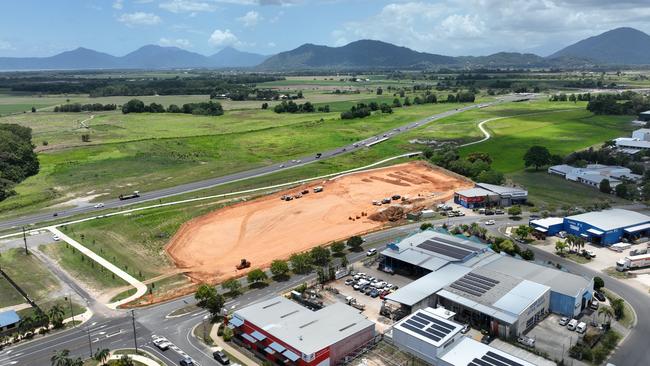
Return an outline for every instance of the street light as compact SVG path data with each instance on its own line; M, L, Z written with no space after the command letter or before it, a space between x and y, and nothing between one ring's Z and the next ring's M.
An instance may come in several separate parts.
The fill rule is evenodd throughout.
M209 315L205 315L203 318L203 339L204 343L208 344L207 340L207 336L206 321L209 317Z

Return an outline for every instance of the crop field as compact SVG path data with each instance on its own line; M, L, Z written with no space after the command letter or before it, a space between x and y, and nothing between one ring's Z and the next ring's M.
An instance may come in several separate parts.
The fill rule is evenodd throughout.
M262 128L256 131L238 130L228 125L236 123L227 116L212 117L216 125L223 122L225 134L212 130L213 134L179 138L158 138L119 143L110 143L52 151L40 154L41 169L38 175L29 178L16 187L17 195L0 203L0 210L5 212L36 204L47 205L54 201L63 204L74 196L107 195L111 197L133 190L145 191L227 174L290 159L363 139L369 136L456 106L444 104L404 107L389 115L377 114L364 119L340 120L337 114L310 114L295 116L277 115L269 111L254 111L265 124L264 116L289 120L303 118L302 122L282 126ZM133 129L141 129L145 121L138 119L147 117L154 120L168 115L142 115L134 117ZM183 130L185 119L171 120L167 124L167 130ZM237 117L245 120L239 123L246 125L246 117Z

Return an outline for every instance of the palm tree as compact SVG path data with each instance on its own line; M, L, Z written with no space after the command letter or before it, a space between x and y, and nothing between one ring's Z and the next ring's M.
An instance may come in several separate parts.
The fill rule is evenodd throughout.
M563 252L567 247L567 243L564 241L557 241L555 245L556 252L560 253L558 254L563 254Z
M120 366L134 366L133 360L127 355L124 355L118 360L117 365Z
M21 319L18 328L20 333L24 335L28 333L32 333L33 332L35 328L35 324L34 319L30 316L25 316L25 317Z
M110 354L110 351L107 349L100 349L99 351L98 349L93 358L97 361L104 365L108 359Z
M39 309L36 314L35 316L35 320L36 326L39 326L46 330L49 328L50 319L48 315L44 312Z
M62 306L58 304L55 304L49 311L49 317L51 320L54 327L55 328L60 328L63 324L63 317L65 312L64 311Z
M614 315L614 311L611 306L605 305L603 306L602 306L598 309L598 313L599 315L603 315L606 322L609 322Z
M70 366L71 360L69 357L70 350L65 349L64 350L58 351L51 357L51 365L54 366Z

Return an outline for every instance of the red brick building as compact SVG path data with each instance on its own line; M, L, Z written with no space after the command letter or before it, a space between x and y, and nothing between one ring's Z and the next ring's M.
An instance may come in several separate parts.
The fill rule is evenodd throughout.
M375 335L374 323L370 321L356 309L342 303L336 303L319 310L314 311L283 297L278 297L249 306L235 312L227 325L234 330L236 339L255 352L258 356L278 365L311 365L326 366L339 364L344 357L370 341Z

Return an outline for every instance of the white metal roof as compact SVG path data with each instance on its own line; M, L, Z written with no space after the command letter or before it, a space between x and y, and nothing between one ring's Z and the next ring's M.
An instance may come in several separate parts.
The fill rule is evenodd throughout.
M538 219L530 221L530 223L547 229L551 226L558 225L563 223L564 219L560 217L550 217L546 218Z
M462 337L462 339L458 342L440 358L450 365L470 365L474 359L480 359L486 356L490 352L504 358L517 363L523 366L535 366L534 364L477 341L469 337Z
M496 194L488 190L481 188L471 188L469 189L468 189L457 191L455 193L462 196L467 197L482 197L494 195Z
M604 234L604 232L596 229L591 228L586 231L592 234L600 236L600 235Z
M496 302L495 301L494 306L510 313L519 315L520 314L537 300L545 295L550 289L550 287L526 280L524 280L518 285Z
M454 264L449 264L444 267L434 272L428 274L400 288L396 291L386 296L386 299L397 302L404 305L413 306L461 277L471 271L471 268Z
M477 183L476 186L482 188L500 195L509 195L515 197L521 197L526 196L528 192L526 190L516 187L512 187L502 186L485 183Z
M643 230L650 229L650 223L646 223L648 224L643 224L631 227L624 229L625 232L631 233Z
M437 293L438 296L445 298L454 302L462 305L468 308L473 309L481 313L485 314L509 324L514 324L517 320L516 316L508 312L480 303L469 298L449 291L444 289Z
M245 307L235 312L234 316L251 323L299 351L307 355L312 354L359 332L369 327L374 327L374 323L370 321L357 310L343 303L338 302L317 311L310 310L305 307L280 296Z
M602 230L606 231L649 223L650 223L650 217L640 213L633 211L621 209L610 209L606 210L590 212L582 214L567 217L566 219L583 222Z

